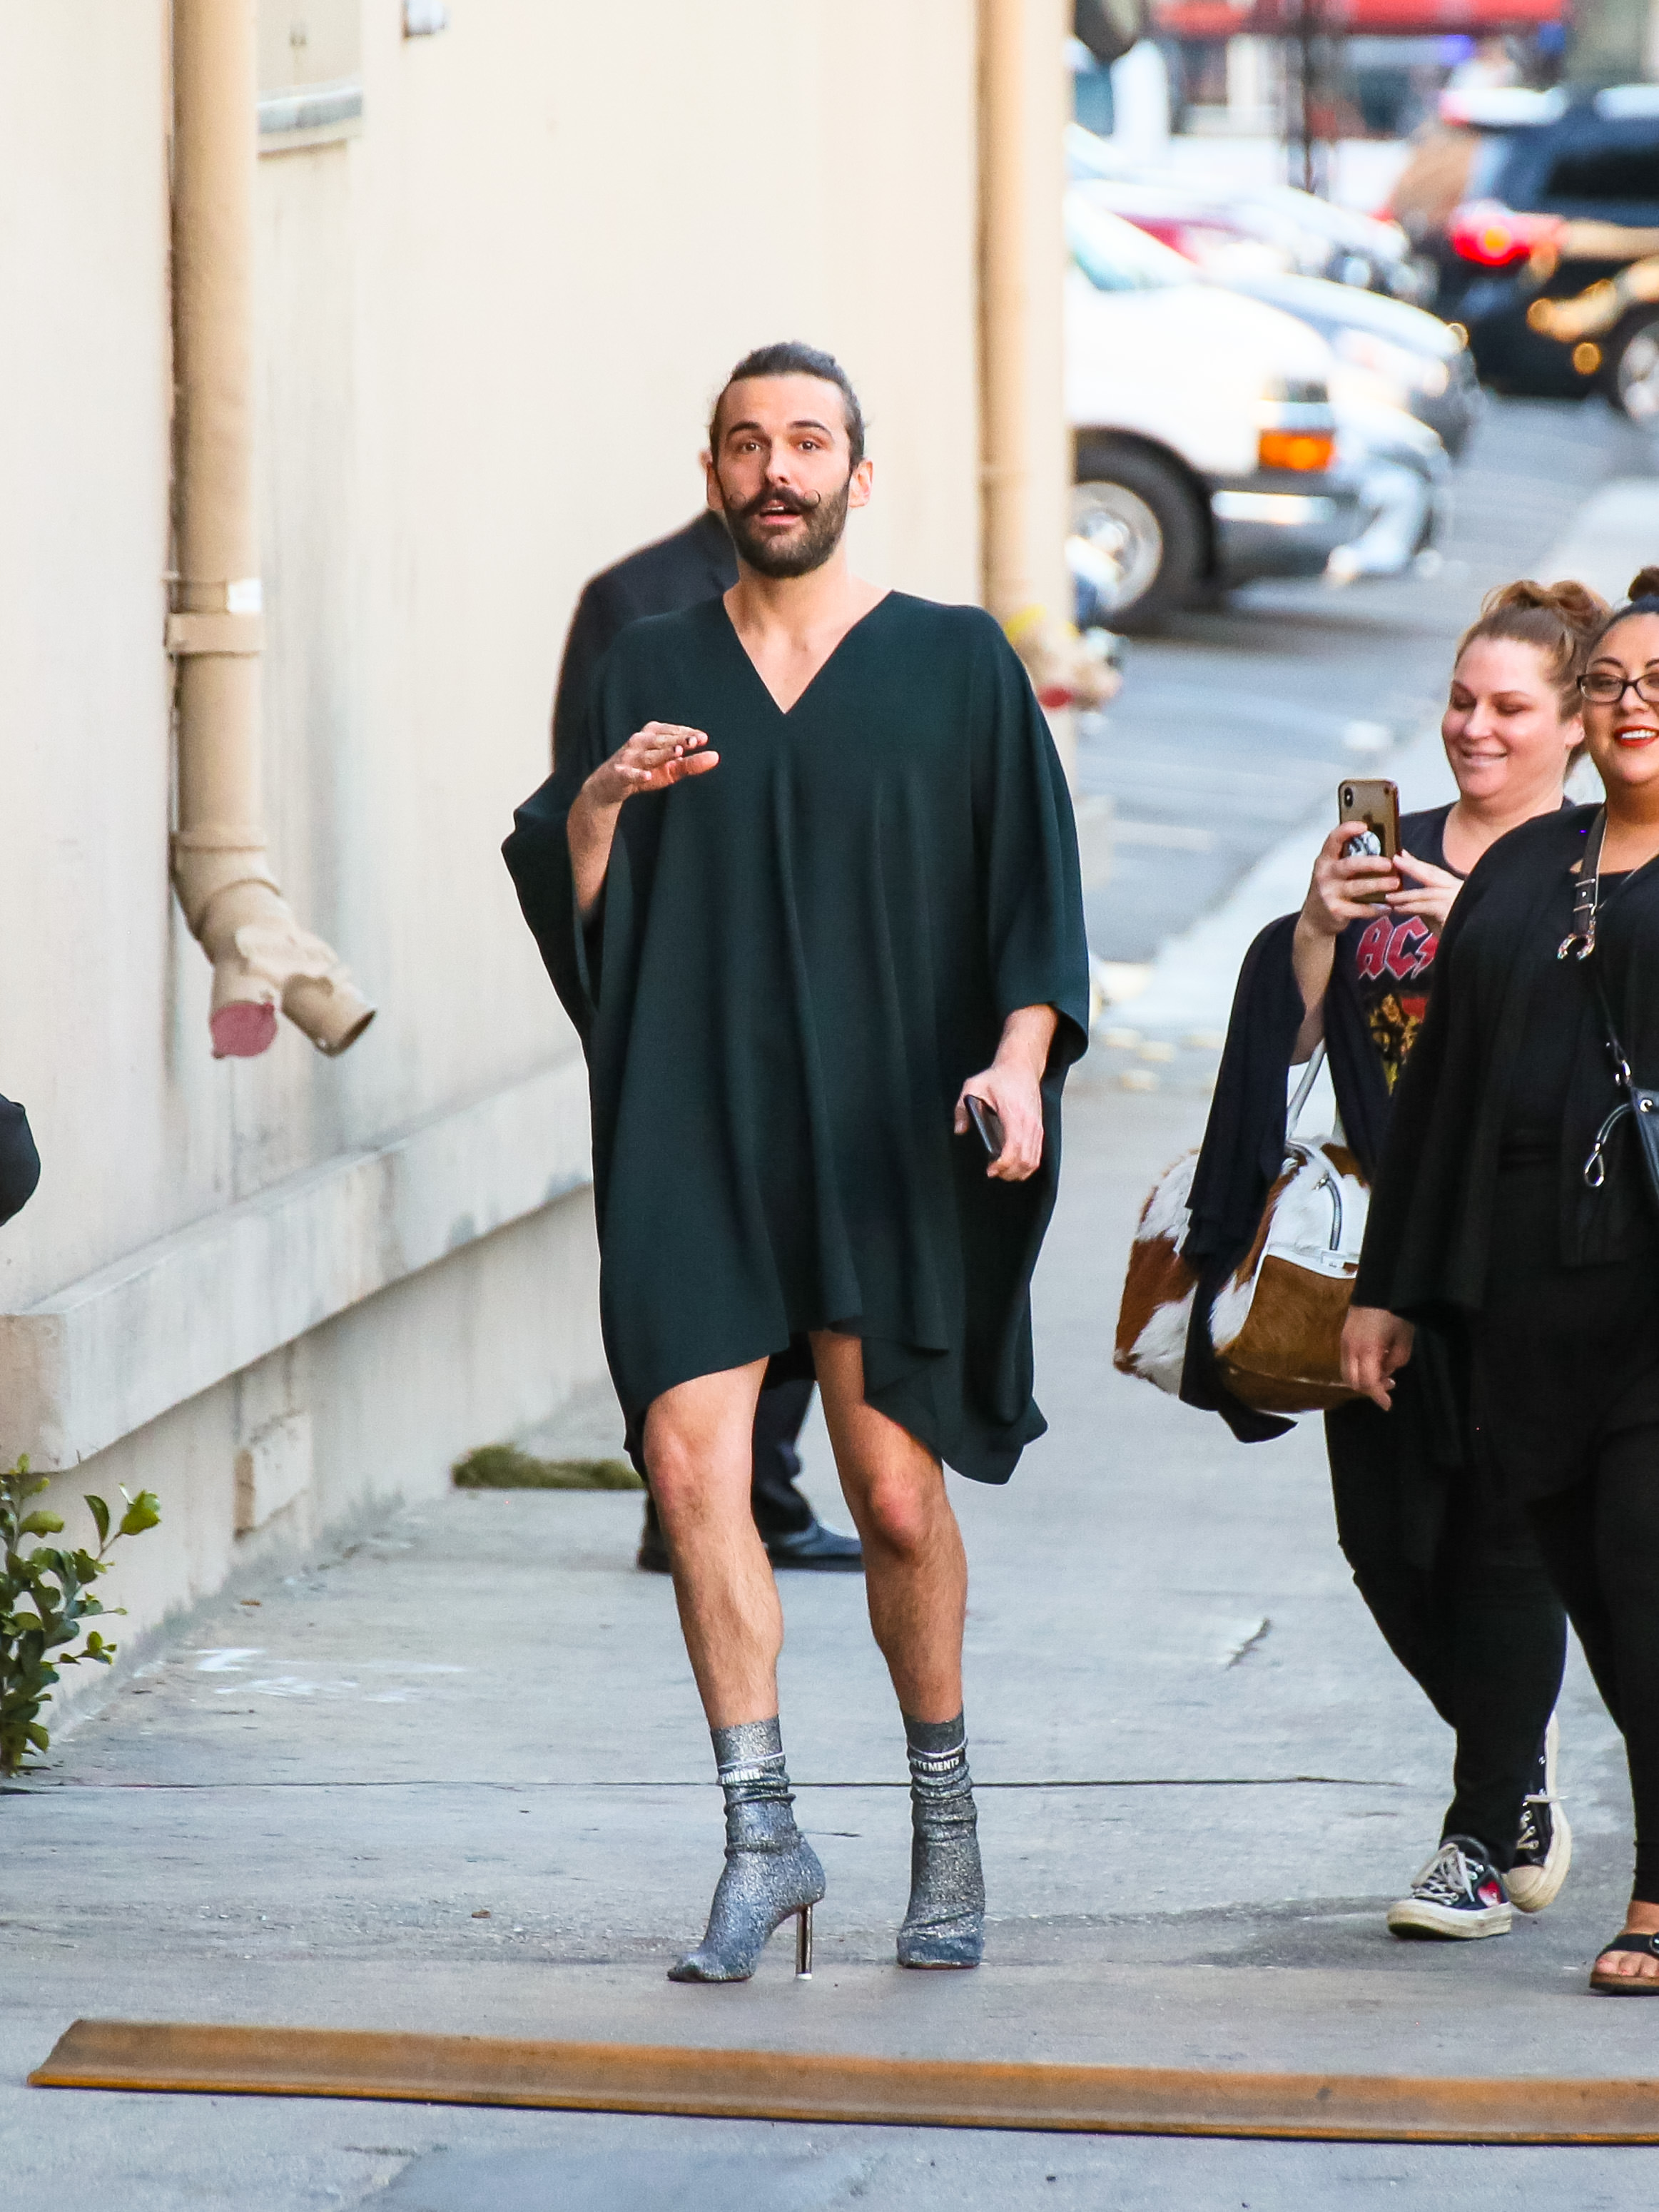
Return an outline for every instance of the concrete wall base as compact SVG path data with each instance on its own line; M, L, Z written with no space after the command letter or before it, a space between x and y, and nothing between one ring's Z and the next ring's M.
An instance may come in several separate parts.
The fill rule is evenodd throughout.
M110 1624L125 1674L196 1606L242 1577L265 1580L394 1504L441 1494L454 1461L476 1445L511 1437L544 1421L603 1376L591 1192L582 1189L401 1280L58 1476L41 1503L64 1516L66 1542L90 1542L91 1522L80 1501L88 1491L104 1496L118 1513L118 1490L153 1489L161 1502L162 1529L119 1546L115 1569L99 1589L106 1605L127 1607L127 1619ZM111 1683L104 1668L68 1668L43 1717L50 1728Z

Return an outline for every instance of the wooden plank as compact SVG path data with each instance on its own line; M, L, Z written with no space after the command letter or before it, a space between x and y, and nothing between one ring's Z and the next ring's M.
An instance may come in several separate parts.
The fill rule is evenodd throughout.
M31 2086L198 2094L330 2097L795 2121L1350 2141L1571 2144L1659 2142L1659 2081L1648 2079L1464 2078L1302 2075L930 2060L739 2050L575 2043L335 2029L77 2020L29 2079Z

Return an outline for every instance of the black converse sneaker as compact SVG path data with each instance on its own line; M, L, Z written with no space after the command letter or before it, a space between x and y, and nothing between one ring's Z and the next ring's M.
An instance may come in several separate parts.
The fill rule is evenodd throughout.
M1390 1931L1401 1938L1474 1939L1510 1932L1513 1914L1504 1876L1491 1862L1482 1846L1468 1837L1449 1837L1419 1872L1408 1896L1390 1907L1386 1922Z
M1523 1802L1516 1853L1506 1885L1515 1906L1528 1914L1543 1911L1558 1897L1571 1863L1572 1835L1556 1793L1556 1762L1559 1741L1558 1722L1553 1715L1539 1755L1536 1786Z

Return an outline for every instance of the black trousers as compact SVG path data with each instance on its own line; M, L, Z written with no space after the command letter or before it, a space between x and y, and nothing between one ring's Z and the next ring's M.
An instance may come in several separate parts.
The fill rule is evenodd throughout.
M1472 1467L1441 1470L1425 1464L1424 1425L1409 1366L1398 1378L1395 1407L1388 1413L1364 1401L1326 1416L1339 1540L1357 1586L1393 1652L1455 1732L1454 1793L1441 1832L1479 1840L1501 1870L1511 1865L1524 1796L1534 1786L1540 1744L1559 1692L1565 1659L1565 1620L1524 1511L1498 1503Z
M1566 1607L1604 1702L1625 1739L1635 1813L1636 1866L1632 1898L1659 1905L1659 1426L1650 1422L1601 1436L1591 1449L1587 1469L1572 1486L1530 1501L1527 1509L1547 1565Z
M795 1486L803 1467L795 1446L809 1410L815 1384L811 1376L770 1383L759 1393L754 1424L751 1479L751 1513L763 1540L804 1533L813 1526L814 1514L809 1501ZM645 1518L647 1530L651 1536L659 1535L654 1501L647 1493Z

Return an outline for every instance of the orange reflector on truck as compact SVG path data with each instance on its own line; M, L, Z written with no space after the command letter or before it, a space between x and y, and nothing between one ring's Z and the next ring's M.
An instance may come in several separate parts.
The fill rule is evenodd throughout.
M1258 461L1261 468L1304 472L1323 472L1330 467L1334 450L1334 434L1329 432L1295 429L1264 429L1259 434Z

